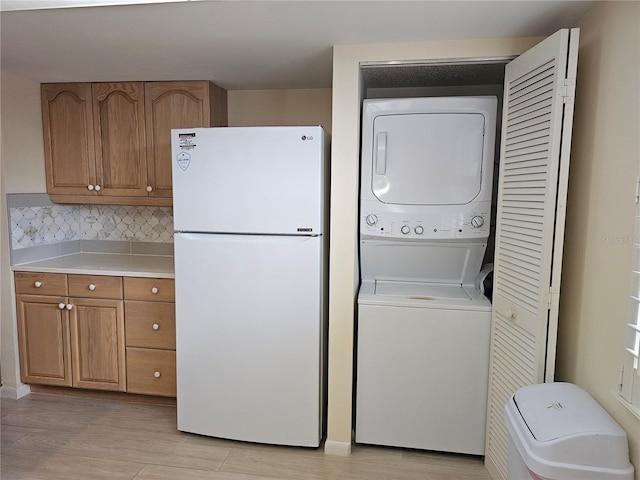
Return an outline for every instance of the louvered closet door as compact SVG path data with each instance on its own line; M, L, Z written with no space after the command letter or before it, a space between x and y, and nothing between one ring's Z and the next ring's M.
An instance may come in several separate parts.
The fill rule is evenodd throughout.
M560 279L571 132L579 30L561 30L510 63L506 68L498 202L492 323L488 416L487 420L486 465L494 478L507 478L507 431L504 419L504 406L518 387L553 380L554 370Z

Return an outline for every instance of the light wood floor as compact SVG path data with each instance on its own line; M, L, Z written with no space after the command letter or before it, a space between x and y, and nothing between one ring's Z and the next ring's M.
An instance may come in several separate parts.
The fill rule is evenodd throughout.
M2 480L104 480L271 480L276 479L329 480L491 480L480 458L457 455L446 455L410 450L355 445L349 458L324 455L322 448L312 449L269 446L222 440L183 433L176 430L176 406L150 405L110 399L83 398L39 393L33 393L19 400L2 399L0 433L2 442L0 471Z

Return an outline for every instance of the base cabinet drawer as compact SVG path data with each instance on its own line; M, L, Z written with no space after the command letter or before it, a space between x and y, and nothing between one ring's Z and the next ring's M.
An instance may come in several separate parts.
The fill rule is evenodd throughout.
M129 347L126 349L127 361L127 392L132 393L155 395L172 397L176 397L176 355L174 350L161 350Z
M139 347L159 349L171 349L175 350L175 303L157 302L129 301L125 301L126 333L126 341L127 347Z
M26 272L15 272L15 286L16 294L43 295L50 295L67 296L68 291L67 286L67 274Z

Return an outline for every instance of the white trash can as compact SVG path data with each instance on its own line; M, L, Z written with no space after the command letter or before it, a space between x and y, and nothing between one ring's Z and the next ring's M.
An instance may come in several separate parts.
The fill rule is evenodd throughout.
M629 460L627 434L588 393L573 384L557 382L527 386L517 390L505 407L505 418L509 436L508 460L509 464L509 480L633 480L634 469Z

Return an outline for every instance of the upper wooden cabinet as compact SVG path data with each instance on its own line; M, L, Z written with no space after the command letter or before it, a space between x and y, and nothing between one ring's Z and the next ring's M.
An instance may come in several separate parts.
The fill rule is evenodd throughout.
M75 83L71 84L41 84L41 93L47 190L50 195L83 195L88 193L87 186L94 183L96 178L91 85L84 83Z
M144 88L141 82L133 83L92 83L94 141L95 149L97 182L93 189L100 195L119 196L147 196L147 179L146 150L144 115Z
M47 185L48 192L53 202L72 203L158 205L172 205L170 132L172 128L227 126L227 95L225 90L207 81L186 81L182 82L148 82L41 84Z
M227 112L226 91L210 82L200 81L190 82L145 82L145 100L148 180L151 197L172 197L171 151L171 129L181 128L223 126L227 126Z

